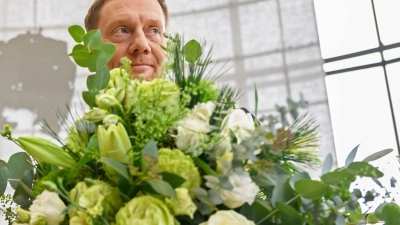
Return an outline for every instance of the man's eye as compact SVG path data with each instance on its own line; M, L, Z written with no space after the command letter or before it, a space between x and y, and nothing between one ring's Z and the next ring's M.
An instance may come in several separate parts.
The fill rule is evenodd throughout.
M116 31L116 33L123 34L127 34L128 32L126 28L118 28Z
M159 34L159 30L156 28L152 28L154 29L151 29L152 34Z

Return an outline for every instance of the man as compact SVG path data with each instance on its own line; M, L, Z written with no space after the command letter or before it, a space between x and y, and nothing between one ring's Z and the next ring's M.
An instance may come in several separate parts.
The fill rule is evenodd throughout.
M116 45L116 53L108 64L109 69L117 68L121 66L120 59L125 56L132 61L131 67L134 78L138 78L143 74L146 80L150 80L159 75L165 56L164 50L160 47L165 44L165 39L163 35L168 21L168 11L164 0L95 0L89 10L85 20L85 26L88 31L94 29L99 29L103 38L103 43L110 43Z

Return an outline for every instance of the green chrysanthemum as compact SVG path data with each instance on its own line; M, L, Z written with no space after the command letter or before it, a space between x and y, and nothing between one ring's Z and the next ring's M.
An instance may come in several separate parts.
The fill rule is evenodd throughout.
M177 149L172 150L167 148L163 148L158 151L159 156L158 159L158 168L162 171L176 174L180 176L186 180L181 186L189 190L200 187L201 183L201 179L200 174L198 170L190 156L184 154L181 150Z
M160 200L151 196L141 196L133 199L129 202L122 208L118 212L116 216L116 225L136 225L151 224L166 225L170 225L174 224L174 217L170 212L167 206Z

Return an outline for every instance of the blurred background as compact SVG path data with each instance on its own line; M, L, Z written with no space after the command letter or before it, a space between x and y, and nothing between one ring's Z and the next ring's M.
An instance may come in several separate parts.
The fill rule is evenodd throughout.
M169 33L185 33L185 39L204 39L213 49L213 59L217 66L215 72L224 65L226 72L218 81L222 84L230 84L241 90L243 94L238 106L254 111L254 84L256 82L259 96L259 115L268 115L275 112L275 105L285 105L288 97L298 102L301 92L309 103L307 110L315 118L320 127L321 146L320 150L321 160L330 152L337 166L343 166L346 156L356 145L360 144L358 160L374 152L388 148L394 148L392 156L377 162L389 177L398 176L399 168L396 157L399 151L399 136L397 131L400 121L400 16L398 12L400 5L398 0L219 0L212 1L192 0L166 0L170 14ZM77 67L67 55L72 49L74 42L67 32L68 26L75 24L81 25L92 0L55 1L51 0L0 0L0 125L12 124L15 135L43 135L40 131L40 122L44 117L53 128L63 134L55 112L65 113L66 105L70 106L73 113L82 114L82 101L80 94L86 87L87 70ZM0 138L0 158L5 160L19 149L11 143ZM361 186L370 184L360 182Z

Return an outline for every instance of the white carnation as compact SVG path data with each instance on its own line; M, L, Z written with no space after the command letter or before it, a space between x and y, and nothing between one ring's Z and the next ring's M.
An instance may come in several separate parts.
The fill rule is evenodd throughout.
M232 210L220 210L222 211L217 211L217 212L210 216L209 220L206 222L201 223L200 225L252 225L256 224L254 222L247 219L247 218L240 214Z
M228 133L229 135L229 130L232 130L237 138L244 137L248 137L249 135L249 131L253 131L255 129L254 122L254 121L251 114L250 113L246 113L244 110L240 109L234 109L232 112L225 117L222 123L222 133Z
M29 209L31 213L31 222L36 220L37 218L42 217L46 220L48 225L58 225L64 220L65 214L62 214L66 207L66 206L56 193L45 190L39 195L35 199Z

